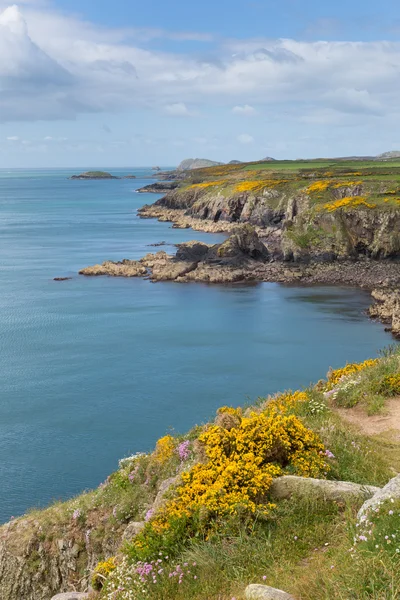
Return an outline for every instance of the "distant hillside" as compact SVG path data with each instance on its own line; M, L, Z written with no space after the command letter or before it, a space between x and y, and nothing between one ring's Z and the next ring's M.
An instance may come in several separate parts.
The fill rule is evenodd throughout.
M377 156L376 159L379 160L388 160L396 158L400 158L400 151L388 151Z
M183 171L204 168L221 165L224 163L209 160L207 159L193 159L189 158L191 159L186 159L181 162L177 168L178 171Z

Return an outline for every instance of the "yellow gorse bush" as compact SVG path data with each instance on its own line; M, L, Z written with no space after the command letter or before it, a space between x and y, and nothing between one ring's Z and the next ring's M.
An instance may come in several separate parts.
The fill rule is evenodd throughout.
M267 180L263 180L243 181L237 184L234 189L235 192L243 193L246 192L257 192L269 187L270 188L275 187L284 182L284 180L274 179L269 179Z
M163 509L151 519L143 533L138 536L133 543L139 553L146 552L146 538L151 539L154 548L154 536L163 536L182 519L189 519L197 514L207 515L207 528L220 517L240 515L269 515L274 505L268 501L268 492L273 479L288 472L307 477L315 477L329 470L325 457L325 449L318 435L306 427L297 416L288 413L295 404L307 400L307 395L300 392L281 396L269 402L261 413L253 412L243 417L241 410L225 407L218 412L232 416L234 425L230 430L213 423L200 434L198 440L204 449L205 461L194 465L189 471L182 474L182 484L177 488L175 497L167 502Z
M381 393L389 397L400 395L400 373L392 375L389 375L384 378L380 385L380 393Z
M331 185L331 181L327 180L319 180L310 185L307 189L307 192L311 193L316 192L322 192L326 191L329 186Z
M154 460L161 465L169 460L173 454L175 450L176 443L174 439L171 435L168 435L158 440L154 454Z
M333 186L335 189L339 189L343 187L350 187L362 185L363 182L361 181L351 181L349 182L338 182L333 185Z
M325 209L329 212L333 212L339 209L344 208L353 208L361 206L364 206L370 209L376 208L376 204L367 201L366 197L358 196L349 196L337 200L333 202L324 204L323 207Z
M189 189L204 189L210 187L222 185L227 182L225 181L227 180L221 180L217 181L213 181L205 182L197 184L192 184L194 185L189 186Z
M93 572L92 579L92 587L96 590L101 589L104 583L107 578L116 568L116 560L113 556L107 560L98 563Z
M340 369L330 371L328 374L328 386L331 387L339 383L342 378L355 374L367 368L372 367L377 364L379 359L369 359L361 363L351 363Z

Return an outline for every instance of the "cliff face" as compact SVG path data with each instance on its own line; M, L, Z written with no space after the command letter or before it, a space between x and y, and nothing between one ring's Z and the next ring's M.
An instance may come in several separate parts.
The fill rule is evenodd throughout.
M113 535L102 537L93 535L94 531L88 526L84 529L72 519L66 520L60 509L59 513L51 511L44 520L45 513L39 517L29 516L9 523L0 528L0 600L50 600L56 593L73 589L80 591L87 590L90 574L97 563L103 556L109 556L115 553L122 539L122 531L115 531Z
M258 193L235 193L225 187L215 186L204 187L200 184L176 189L155 203L154 210L161 209L176 210L193 219L220 224L249 223L264 231L259 232L276 249L277 255L287 260L302 260L313 256L328 259L347 257L367 256L374 258L400 257L400 206L386 205L381 208L370 208L367 201L358 203L364 190L357 184L336 191L332 201L339 206L331 208L329 202L322 205L316 204L311 195L304 189L295 189L274 187L265 189ZM347 205L340 206L346 200Z
M382 287L382 288L373 290L372 295L376 303L371 307L369 312L371 317L380 319L383 322L388 324L390 329L394 335L400 338L400 290L397 288Z

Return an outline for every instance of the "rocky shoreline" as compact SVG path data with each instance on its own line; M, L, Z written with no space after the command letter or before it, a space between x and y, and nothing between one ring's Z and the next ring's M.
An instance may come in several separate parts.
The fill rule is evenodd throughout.
M395 335L400 335L400 260L377 260L366 258L339 260L328 262L313 260L306 262L288 262L276 259L252 226L248 225L235 226L231 224L232 229L231 234L223 243L211 245L196 241L179 244L175 255L168 254L164 251L148 254L138 261L126 259L120 262L107 261L101 264L83 268L79 273L86 276L145 277L153 282L172 281L179 283L198 282L210 284L225 284L271 282L309 286L316 285L335 285L359 287L371 291L376 303L370 308L370 317L378 319L389 325Z

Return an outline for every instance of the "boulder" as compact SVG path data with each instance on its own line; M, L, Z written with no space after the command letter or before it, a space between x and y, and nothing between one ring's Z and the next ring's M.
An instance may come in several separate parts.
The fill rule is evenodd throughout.
M86 600L89 598L89 594L87 593L72 592L68 592L66 593L62 593L58 594L51 599L52 600Z
M329 500L337 502L344 502L355 499L366 500L372 498L376 492L381 491L378 487L356 484L351 482L333 481L323 480L293 476L284 476L274 480L269 491L274 499L288 499L293 495L297 495Z
M207 254L209 250L212 246L201 242L195 241L191 241L183 243L177 245L178 249L176 255L176 259L180 261L186 261L199 262L204 259Z
M358 513L358 520L362 517L368 512L375 509L381 504L386 501L392 499L400 499L400 475L397 475L396 477L390 480L388 484L381 489L378 489L372 498L368 499L362 506Z
M159 490L154 502L152 508L153 513L155 513L164 505L166 501L166 497L168 493L173 487L177 486L180 481L180 475L177 475L162 482L159 488Z
M143 529L145 525L145 522L133 522L129 523L124 532L123 536L123 540L127 540L127 541L131 540L140 533Z
M250 259L262 261L267 261L269 258L269 253L267 248L261 241L254 228L250 225L243 225L236 228L232 235L218 247L217 254L218 258L239 261Z
M263 585L252 584L247 587L245 591L245 599L248 600L295 600L293 596L281 590L267 586Z

